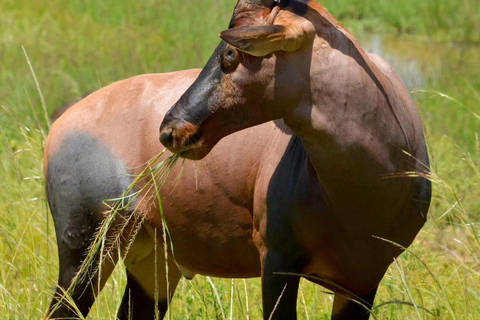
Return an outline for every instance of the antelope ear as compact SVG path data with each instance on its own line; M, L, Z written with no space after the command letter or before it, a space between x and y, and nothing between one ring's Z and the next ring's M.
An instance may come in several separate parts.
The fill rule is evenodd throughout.
M226 42L240 50L254 56L263 56L276 51L283 51L292 52L299 49L308 42L314 41L315 30L312 24L308 21L302 18L280 19L280 21L284 23L280 24L257 26L244 26L227 30L220 33L220 37ZM301 19L304 21L299 21Z

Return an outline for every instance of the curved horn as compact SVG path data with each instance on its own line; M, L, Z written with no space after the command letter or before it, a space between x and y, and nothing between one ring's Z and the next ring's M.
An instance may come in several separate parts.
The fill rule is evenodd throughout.
M255 56L263 56L276 51L282 51L291 52L296 51L305 45L312 42L315 34L315 29L312 23L305 19L289 11L282 10L278 14L273 25L253 26L245 26L231 29L221 32L220 36L223 40L242 51Z

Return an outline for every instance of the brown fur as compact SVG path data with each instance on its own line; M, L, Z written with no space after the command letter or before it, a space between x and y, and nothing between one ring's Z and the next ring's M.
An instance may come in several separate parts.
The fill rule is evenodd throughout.
M366 320L369 317L339 295L365 297L367 306L371 306L378 285L390 264L412 242L424 223L430 200L430 183L425 177L428 173L428 155L419 117L408 91L394 70L379 57L367 55L351 34L318 3L310 0L307 7L299 1L291 1L273 19L273 27L267 26L264 7L253 7L241 0L232 19L232 29L223 33L225 40L246 54L240 55L237 69L224 74L214 63L206 66L211 69L198 78L167 115L160 130L179 131L186 115L199 128L205 143L182 156L197 159L204 157L222 137L247 127L281 118L293 133L292 138L280 136L270 142L271 146L255 182L253 217L253 239L261 257L263 282L264 314L267 319L283 289L287 288L274 318L295 318L296 277L277 273L301 274L337 293L333 319L356 316ZM238 163L259 155L248 153L239 156ZM165 138L170 151L179 152ZM208 100L208 106L195 102ZM207 108L215 111L205 116ZM286 27L279 32L275 25ZM202 119L194 118L201 111ZM276 32L268 35L268 29Z
M170 262L170 286L173 291L180 276L179 264L186 276L191 277L197 273L220 277L256 277L260 275L260 260L252 238L252 214L254 181L262 161L261 157L255 157L237 164L238 155L254 152L260 156L263 150L268 150L271 137L280 133L272 122L223 140L205 160L198 162L180 161L172 172L162 192L163 208L174 246L176 263ZM121 81L99 90L69 109L53 125L45 147L44 164L46 178L50 163L62 149L62 140L71 133L88 133L110 150L132 175L140 174L147 162L163 149L158 140L158 126L167 110L196 78L200 70L190 70L170 74L144 75ZM139 196L136 213L146 218L145 231L141 232L131 249L125 263L130 273L144 288L147 295L154 297L152 278L153 270L154 228L159 228L157 232L158 247L162 248L162 221L154 191ZM158 284L160 300L167 298L165 281ZM157 264L163 266L163 254L159 254ZM108 278L109 273L106 267L102 278ZM160 269L158 279L165 280Z

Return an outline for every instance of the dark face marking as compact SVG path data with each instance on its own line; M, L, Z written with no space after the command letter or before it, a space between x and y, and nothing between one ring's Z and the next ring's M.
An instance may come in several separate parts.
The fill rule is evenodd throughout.
M189 159L202 159L220 139L232 133L264 122L282 117L282 108L277 105L293 105L295 97L277 89L286 82L285 77L273 80L271 75L286 75L289 71L288 64L276 64L276 56L269 54L254 56L239 50L222 41L216 49L197 79L165 116L160 128L160 142L171 151ZM260 16L279 4L272 0L240 0L237 4L230 27L235 27L261 24ZM308 9L307 0L282 2L280 6L292 6L296 12L304 12ZM297 82L295 85L305 91L304 87ZM297 90L290 85L291 92ZM299 72L290 72L295 76ZM238 35L240 43L242 38Z
M197 124L203 122L207 118L210 113L208 106L208 101L197 98L199 97L210 96L212 92L221 81L223 73L220 66L220 61L223 53L226 47L226 43L222 41L218 46L212 55L195 82L182 96L178 102L171 108L165 116L161 128L167 123L175 119L182 119L193 124Z
M213 94L222 81L225 74L222 70L222 65L224 58L228 58L227 68L233 68L236 59L233 54L229 57L224 56L227 44L222 41L218 46L195 82L182 96L179 100L168 112L165 116L160 127L160 141L167 147L182 151L182 156L189 158L200 158L207 154L197 150L197 154L189 155L187 150L182 150L186 147L196 144L202 145L204 141L199 139L202 135L202 124L206 121L215 110L211 109L213 98ZM178 138L181 131L182 135L186 134L189 136ZM198 128L198 131L193 130L190 128Z

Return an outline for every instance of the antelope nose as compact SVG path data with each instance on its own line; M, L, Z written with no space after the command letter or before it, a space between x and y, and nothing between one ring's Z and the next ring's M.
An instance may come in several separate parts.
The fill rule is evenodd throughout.
M168 128L163 129L160 134L160 141L165 147L169 148L173 147L173 129L170 127L166 127Z

